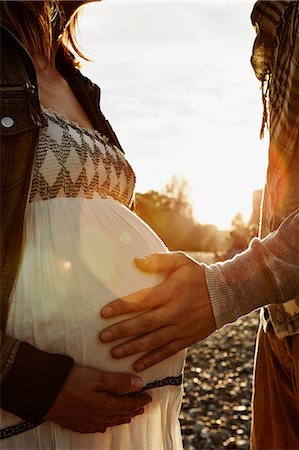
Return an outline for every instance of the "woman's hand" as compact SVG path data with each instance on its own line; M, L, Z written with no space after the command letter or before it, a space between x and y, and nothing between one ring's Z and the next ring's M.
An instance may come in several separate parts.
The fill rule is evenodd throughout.
M131 418L144 412L143 407L152 400L146 393L135 398L119 395L134 391L139 390L143 384L141 379L133 375L117 373L110 373L86 367L81 367L75 366L71 371L62 389L57 397L55 402L49 411L45 419L66 428L83 433L105 432L107 428L124 423L129 423Z
M216 328L213 314L205 279L203 266L181 252L174 252L166 254L155 254L146 258L136 259L136 264L139 269L148 272L164 272L168 273L166 280L156 287L143 290L114 301L104 307L101 312L104 318L110 318L131 312L142 312L139 316L111 325L101 332L100 336L101 342L109 342L123 338L130 337L135 337L113 348L111 353L114 358L121 358L142 352L149 352L136 361L133 366L134 370L141 371L152 366L185 348L209 336Z

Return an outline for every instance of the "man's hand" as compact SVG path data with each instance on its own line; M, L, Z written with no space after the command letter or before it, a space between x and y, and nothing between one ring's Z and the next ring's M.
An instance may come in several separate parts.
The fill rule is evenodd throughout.
M110 326L101 332L100 337L102 342L110 342L122 338L135 337L113 348L111 352L114 358L121 358L141 352L150 352L136 361L133 366L136 371L142 371L171 356L183 349L209 336L216 328L204 274L204 267L180 251L166 254L153 254L146 258L136 259L135 263L139 269L148 272L164 272L168 274L166 280L156 287L143 290L114 301L104 307L101 312L104 318L110 318L131 312L144 312L138 316Z
M53 422L71 430L83 433L105 432L106 428L124 423L129 423L133 417L144 412L143 407L152 400L150 396L146 394L133 398L119 395L133 391L139 390L143 384L141 379L133 375L127 374L105 372L91 368L75 366L71 371L62 389L57 397L55 402L49 411L45 419Z

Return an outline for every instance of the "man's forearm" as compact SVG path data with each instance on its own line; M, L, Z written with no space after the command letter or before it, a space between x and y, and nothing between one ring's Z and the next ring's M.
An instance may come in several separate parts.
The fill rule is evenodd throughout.
M246 251L223 263L217 263L205 268L205 275L217 328L234 321L239 317L259 307L272 303L283 303L299 295L299 211L296 211L287 218L276 231L272 233L262 240L254 239Z

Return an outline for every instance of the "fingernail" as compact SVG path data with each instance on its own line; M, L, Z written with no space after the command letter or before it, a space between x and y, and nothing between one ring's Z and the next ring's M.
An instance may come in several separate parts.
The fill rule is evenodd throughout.
M113 336L111 331L103 331L100 336L102 341L105 342L110 342L112 340Z
M125 355L125 351L121 348L117 348L119 349L114 349L112 353L113 353L113 356L117 358L121 358Z
M142 363L137 363L139 364L135 365L135 370L139 372L140 371L144 370L145 367L144 366Z
M142 379L138 377L132 376L131 379L131 385L132 389L134 389L138 390L142 388L144 384L143 380Z
M102 316L108 318L106 317L111 317L113 313L113 309L109 306L105 306L102 310L101 312Z

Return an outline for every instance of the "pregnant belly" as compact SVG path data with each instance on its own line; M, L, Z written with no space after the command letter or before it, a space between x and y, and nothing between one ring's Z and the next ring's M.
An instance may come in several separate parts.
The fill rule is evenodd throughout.
M112 345L100 343L98 333L111 322L103 319L100 314L101 308L112 300L144 288L152 287L163 281L162 275L141 273L134 265L134 258L156 252L167 252L165 245L151 229L133 213L112 199L101 199L87 200L78 198L72 199L58 198L30 204L26 221L23 256L14 296L8 318L7 333L47 351L67 354L73 357L76 363L110 371L132 371L132 363L137 357L130 357L123 360L114 360L109 353ZM184 357L184 351L179 354L157 365L142 375L146 383L181 373Z

